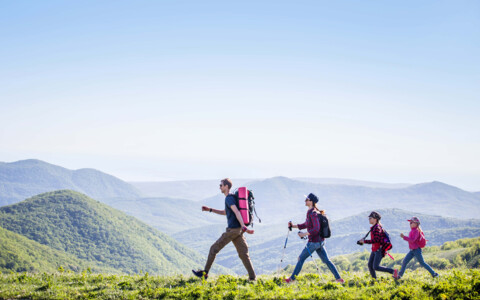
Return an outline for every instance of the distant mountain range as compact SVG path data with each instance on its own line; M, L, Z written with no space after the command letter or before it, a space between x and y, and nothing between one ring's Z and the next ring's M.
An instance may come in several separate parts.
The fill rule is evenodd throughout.
M413 185L406 183L386 183L367 181L355 180L351 179L329 178L313 178L301 177L291 178L299 181L311 182L310 183L330 185L339 185L360 186L376 188L403 188Z
M194 201L198 201L218 195L219 191L218 186L220 178L217 180L194 180L174 181L152 182L129 182L135 187L145 196L154 198L163 197L186 199ZM360 186L376 188L405 188L412 184L400 183L385 183L347 179L329 178L291 178L298 181L308 182L316 184L335 185ZM234 185L233 189L246 185L248 186L266 179L232 179Z
M65 168L47 163L39 160L30 159L9 163L0 162L0 206L15 203L23 200L27 198L41 193L64 189L74 190L87 195L96 199L116 197L140 197L140 192L133 186L115 177L93 169L82 169L73 171Z
M64 190L41 194L16 204L0 207L0 227L36 242L30 242L33 247L37 242L66 254L59 258L69 265L75 265L80 259L79 265L87 265L86 261L92 263L93 267L115 270L120 273L138 273L142 271L160 275L183 274L188 274L192 268L201 266L204 262L203 258L197 253L180 244L170 237L119 211L75 191ZM4 252L0 252L0 262L13 259ZM18 239L24 250L28 244L25 240ZM45 260L54 259L50 264L56 264L56 257L44 257ZM216 271L230 272L224 268L216 266ZM31 251L40 250L34 246ZM10 239L9 243L15 242Z
M305 195L311 192L315 193L319 198L318 206L326 210L331 219L338 219L357 214L364 211L377 209L398 208L411 211L415 211L426 214L468 219L469 218L480 218L480 198L473 193L439 182L421 183L402 188L375 188L359 186L335 185L318 184L281 177L276 177L253 183L247 187L253 190L258 214L267 223L285 222L292 218L297 218L304 215L304 203ZM224 197L220 195L203 200L202 205L217 207L222 206Z
M217 180L195 180L175 181L153 182L129 182L135 187L146 197L157 198L174 198L185 199L193 201L199 201L219 194L219 184L221 177ZM239 187L257 180L253 179L232 179L234 186Z

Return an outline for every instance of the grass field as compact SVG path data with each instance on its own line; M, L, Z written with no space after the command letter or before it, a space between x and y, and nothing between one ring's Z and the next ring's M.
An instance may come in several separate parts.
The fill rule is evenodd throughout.
M0 299L164 299L329 299L447 299L480 299L480 269L453 269L440 272L440 277L434 279L424 270L407 271L404 277L398 281L382 273L377 280L372 280L366 272L349 273L345 272L341 275L346 281L344 285L333 282L333 276L303 273L294 284L284 284L281 278L269 275L261 276L254 282L249 282L246 278L227 275L214 276L205 282L192 277L179 276L151 276L147 273L140 275L116 275L83 273L79 274L62 272L37 274L20 273L4 274L0 275Z

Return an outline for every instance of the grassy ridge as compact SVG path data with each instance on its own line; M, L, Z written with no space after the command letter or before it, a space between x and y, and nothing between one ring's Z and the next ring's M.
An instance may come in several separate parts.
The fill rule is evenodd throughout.
M223 275L211 278L207 281L201 281L195 278L182 276L168 277L141 275L124 275L90 274L86 272L79 274L69 273L33 274L8 274L0 275L0 298L5 299L18 298L41 299L168 299L328 299L369 299L373 297L377 299L421 299L425 298L442 299L458 298L463 299L480 299L480 269L455 269L440 272L440 278L433 279L424 269L408 273L399 281L395 281L390 277L381 276L378 280L372 280L368 274L364 272L341 274L346 281L344 285L332 282L331 276L311 274L300 276L294 284L283 284L281 278L270 276L260 276L256 282L249 282L245 279L229 275Z

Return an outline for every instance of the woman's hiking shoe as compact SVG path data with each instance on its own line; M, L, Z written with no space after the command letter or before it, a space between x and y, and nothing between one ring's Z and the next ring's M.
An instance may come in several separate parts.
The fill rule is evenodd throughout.
M341 279L337 279L336 282L343 284L345 283L344 279L340 278Z
M398 273L398 269L394 269L393 276L394 279L399 279Z
M290 278L286 278L285 280L284 278L284 282L288 284L288 283L292 283L294 281Z
M192 270L193 274L198 277L201 278L207 279L208 277L208 273L203 270L196 270L198 271Z

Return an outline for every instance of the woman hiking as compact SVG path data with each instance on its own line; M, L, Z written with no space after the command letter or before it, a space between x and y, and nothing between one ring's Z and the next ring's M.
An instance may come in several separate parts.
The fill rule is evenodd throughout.
M298 261L294 270L290 278L285 279L286 284L295 280L297 275L299 274L305 261L315 250L321 259L328 267L335 277L337 282L344 283L344 281L340 276L334 264L330 260L325 249L325 239L320 237L320 224L318 214L324 214L324 211L319 210L316 205L318 202L318 197L312 193L310 193L305 200L305 204L308 208L306 216L306 220L304 223L295 225L289 222L287 226L300 229L307 229L307 232L299 232L298 234L300 238L308 236L308 242L298 258Z
M361 244L365 243L368 244L372 244L372 251L368 262L368 266L371 276L376 280L376 271L386 272L394 275L394 278L396 278L399 270L380 266L380 263L385 254L385 253L381 247L381 242L384 236L383 228L380 222L381 216L378 212L372 211L368 217L371 225L370 231L371 235L371 239L369 240L362 239L357 242Z
M417 260L434 278L439 276L424 260L422 253L422 249L425 245L425 238L422 230L420 226L420 220L416 217L412 217L409 221L411 230L407 238L402 232L400 235L403 239L409 243L410 250L403 260L401 269L396 279L400 279L403 275L406 269L407 265L414 256Z

